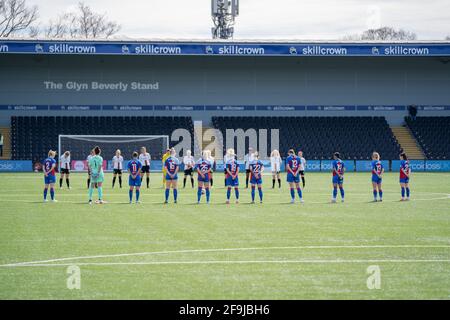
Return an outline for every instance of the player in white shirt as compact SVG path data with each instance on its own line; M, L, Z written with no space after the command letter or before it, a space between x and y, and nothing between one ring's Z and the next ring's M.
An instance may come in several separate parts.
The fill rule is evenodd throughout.
M119 180L119 185L121 189L122 187L122 178L123 162L124 160L122 156L121 157L121 152L118 148L118 150L116 150L115 155L112 160L113 164L113 176L112 187L113 189L116 181L116 177L118 176Z
M270 157L271 166L272 178L272 189L275 188L275 182L277 178L278 182L279 188L281 188L281 176L280 171L281 173L281 159L280 154L278 150L273 150Z
M254 160L254 152L253 148L249 147L248 155L247 153L244 157L244 161L246 173L246 187L248 190L250 174L251 173L250 166L250 162L251 164Z
M300 169L299 173L301 177L302 181L303 188L305 188L305 178L306 162L305 158L303 156L303 151L299 151L298 154L299 159L300 157Z
M69 179L70 173L70 164L71 160L70 157L70 153L71 152L67 151L60 157L60 179L59 181L60 189L62 189L63 180L65 176L68 189L70 189L70 183Z
M91 150L90 154L87 156L86 163L88 176L87 183L87 187L89 190L90 186L90 181L91 171L89 166L89 162L91 158L95 155L94 150Z
M184 173L183 188L185 188L187 177L190 176L190 177L192 188L194 188L193 167L194 169L195 164L195 160L193 156L191 154L191 150L187 150L186 153L186 157L185 155L183 159L184 169Z
M234 149L232 148L231 148L227 150L225 155L224 156L223 160L224 174L225 175L224 182L225 187L227 187L227 172L226 165L229 161L233 159L237 160Z
M141 147L140 151L139 160L141 162L142 166L141 175L141 179L143 180L144 173L146 176L146 180L147 188L149 188L150 178L150 167L151 157L149 153L147 152L145 147Z

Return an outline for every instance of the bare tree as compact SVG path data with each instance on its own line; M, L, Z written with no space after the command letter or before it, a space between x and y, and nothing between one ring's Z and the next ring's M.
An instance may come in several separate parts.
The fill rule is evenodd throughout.
M78 5L78 9L76 12L72 12L60 15L54 20L50 20L47 26L44 30L45 36L51 38L64 38L64 37L93 39L94 38L107 38L117 33L120 29L120 25L113 21L109 21L106 16L106 14L100 14L95 12L88 6L81 2Z
M9 37L14 35L31 27L38 17L38 11L37 6L28 7L25 0L0 0L0 37Z
M365 41L363 40L376 41L380 40L383 41L408 41L417 39L417 35L413 32L408 31L401 29L397 30L391 27L382 27L377 29L369 29L365 31L359 35L349 35L342 38L345 40L360 40Z

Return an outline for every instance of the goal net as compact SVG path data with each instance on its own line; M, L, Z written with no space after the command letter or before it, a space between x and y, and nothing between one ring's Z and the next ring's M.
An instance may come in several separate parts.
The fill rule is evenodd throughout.
M79 171L83 171L87 169L86 164L86 160L91 151L95 146L99 146L102 151L101 154L106 163L105 169L108 171L112 170L111 161L115 154L116 150L120 149L124 160L124 166L126 165L126 161L131 160L133 152L137 150L138 154L141 147L146 147L148 153L150 153L152 160L161 160L164 152L169 146L169 137L166 135L133 135L129 136L121 135L59 135L58 150L58 158L66 151L70 151L71 155L72 169ZM159 163L162 161L155 161Z

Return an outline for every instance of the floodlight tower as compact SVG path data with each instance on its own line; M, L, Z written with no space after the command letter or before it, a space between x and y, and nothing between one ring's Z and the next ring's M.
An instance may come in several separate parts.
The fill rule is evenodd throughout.
M211 0L212 7L212 11L211 13L214 24L214 26L212 29L212 33L213 39L229 39L233 37L234 31L234 27L235 19L239 14L239 0Z

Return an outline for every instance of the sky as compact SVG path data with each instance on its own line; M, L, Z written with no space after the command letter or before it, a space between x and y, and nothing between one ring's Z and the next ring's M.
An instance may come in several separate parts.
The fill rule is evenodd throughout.
M369 28L375 28L386 25L415 32L420 40L441 40L450 34L450 0L240 0L240 14L237 18L235 28L235 39L299 39L338 40L347 35L357 34ZM84 0L84 3L92 7L96 12L106 13L109 18L119 23L122 27L116 37L145 38L200 39L210 39L212 23L211 18L211 0L127 0ZM78 0L26 0L30 4L36 4L39 8L39 22L44 24L59 14L76 8Z

